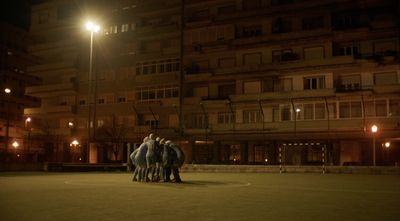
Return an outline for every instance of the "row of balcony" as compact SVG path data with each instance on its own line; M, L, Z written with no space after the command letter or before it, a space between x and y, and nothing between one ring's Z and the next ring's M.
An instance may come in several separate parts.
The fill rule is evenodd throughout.
M186 135L201 136L206 136L230 134L235 134L235 136L241 136L247 134L261 133L270 134L275 134L288 133L292 134L301 133L331 133L336 135L334 136L345 136L350 131L358 131L361 135L365 136L366 131L365 130L374 124L378 124L381 132L387 134L396 135L396 130L398 130L399 126L394 119L400 120L399 116L395 117L389 118L348 119L331 119L307 121L286 121L276 122L254 123L216 124L209 125L207 128L190 128L184 127L183 130ZM180 131L181 131L177 125L173 126L165 125L127 125L125 137L141 136L143 137L151 133L155 133L171 137L178 135ZM52 129L51 134L60 135L82 137L87 137L87 128L79 128L73 129L65 127L66 128L56 128ZM31 131L40 134L40 130L37 128ZM97 134L98 138L101 139L101 134Z

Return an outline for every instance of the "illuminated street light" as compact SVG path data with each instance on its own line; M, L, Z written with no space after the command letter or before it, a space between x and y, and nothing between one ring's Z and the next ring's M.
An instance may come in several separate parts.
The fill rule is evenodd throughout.
M298 107L295 111L298 113L301 111L300 107L299 109Z
M389 148L390 146L390 142L385 142L384 146L386 147L384 148Z
M91 126L91 101L92 85L92 81L93 53L93 49L94 33L98 32L100 30L100 26L91 21L87 21L85 26L88 31L90 31L90 50L89 65L88 88L88 129L87 148L87 159L89 163L90 140L91 134L90 128Z
M378 131L378 127L375 125L374 124L371 128L371 130L373 138L373 144L372 142L373 146L373 166L376 166L376 148L375 139L375 135L377 132Z
M89 30L89 31L97 33L99 30L100 32L100 26L90 21L86 22L86 26L85 24L87 30Z
M75 147L79 145L79 142L77 140L73 140L70 144L71 148L73 145Z
M16 141L14 141L12 145L15 149L17 149L19 145L20 144Z
M6 129L5 140L4 138L5 146L5 151L6 153L8 148L9 142L9 134L10 118L10 99L11 89L9 88L5 88L4 91L6 93L7 97L7 106Z

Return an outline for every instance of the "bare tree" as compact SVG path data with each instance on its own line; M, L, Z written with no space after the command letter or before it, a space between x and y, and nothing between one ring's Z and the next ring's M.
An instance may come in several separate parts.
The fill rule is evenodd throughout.
M111 118L111 122L108 123L104 125L97 129L97 134L96 132L97 139L105 145L107 146L111 146L114 155L114 159L118 161L118 156L124 139L125 139L127 132L127 125L124 123L118 123L116 119L116 116L113 114Z

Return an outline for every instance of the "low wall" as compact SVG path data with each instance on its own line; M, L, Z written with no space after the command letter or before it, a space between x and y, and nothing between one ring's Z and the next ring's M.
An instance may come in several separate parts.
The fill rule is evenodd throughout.
M323 173L323 168L320 166L282 166L281 171L279 166L247 165L220 165L198 164L186 164L181 167L181 172L210 172L233 173L313 173ZM123 163L117 164L97 164L75 163L34 163L36 164L28 163L0 163L0 172L9 171L35 171L58 172L79 172L102 171L128 171L127 164ZM385 174L400 175L400 167L387 167L379 166L375 167L357 166L325 166L325 173L357 174Z
M41 163L1 163L0 166L0 172L11 171L43 171L43 164Z
M182 172L228 172L239 173L243 172L258 173L317 173L323 173L323 169L322 166L282 166L281 171L279 166L273 166L251 165L214 165L192 164L185 164L181 169ZM325 166L325 173L332 173L355 174L393 174L400 175L400 167L387 167L379 166L375 167L357 166Z

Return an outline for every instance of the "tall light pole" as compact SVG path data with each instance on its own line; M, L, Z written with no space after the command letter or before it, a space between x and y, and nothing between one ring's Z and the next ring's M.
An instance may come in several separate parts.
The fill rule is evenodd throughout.
M90 33L90 51L89 64L88 83L88 132L86 158L87 156L87 162L90 162L89 158L90 148L91 127L91 106L92 80L93 52L93 47L94 33L96 33L100 30L100 26L90 21L89 20L86 24L86 29L91 32Z
M28 155L29 157L30 152L30 140L31 126L30 124L32 119L29 117L27 118L26 118L25 122L25 126L28 132L27 143L27 152L25 158L25 160Z
M10 103L11 89L9 88L5 88L4 91L6 93L7 99L7 111L6 124L6 128L5 145L5 153L7 153L8 149L9 138L9 134L10 118Z
M372 142L373 148L373 165L375 168L376 164L376 149L375 134L377 133L378 129L379 128L375 125L374 124L371 128L371 130L373 138L373 144Z

